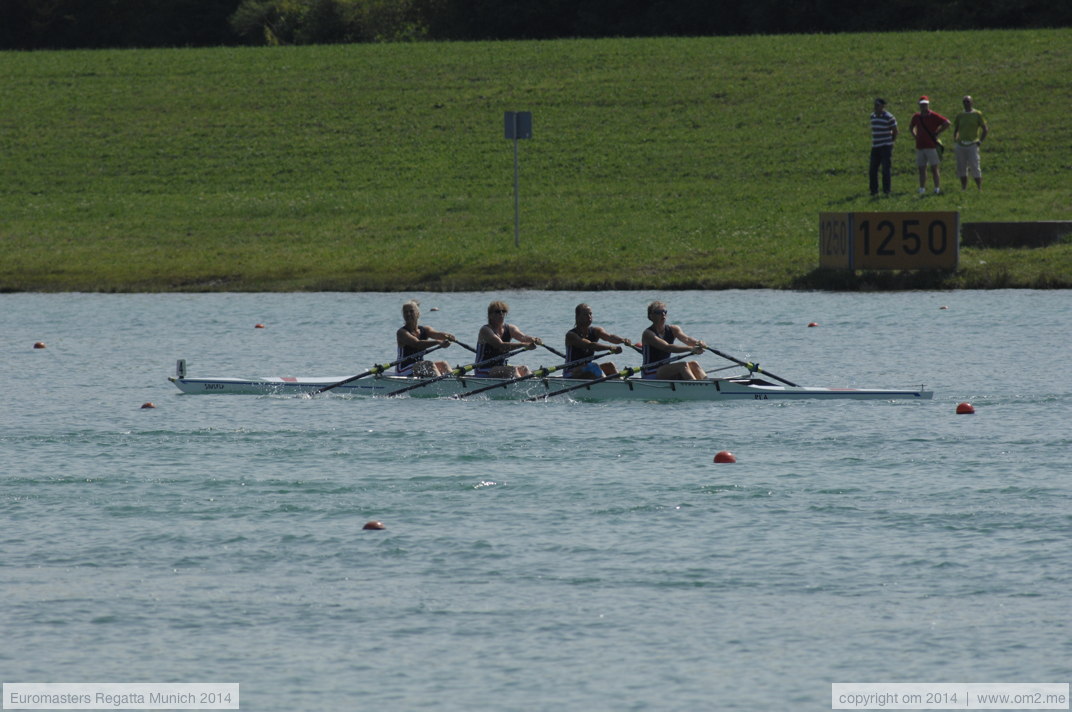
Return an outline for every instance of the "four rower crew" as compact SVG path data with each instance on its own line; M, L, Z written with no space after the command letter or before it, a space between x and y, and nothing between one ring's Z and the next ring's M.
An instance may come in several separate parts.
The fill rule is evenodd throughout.
M704 380L708 376L697 361L654 364L682 353L703 354L706 344L685 334L680 326L667 323L667 305L661 301L655 301L648 305L647 312L651 325L644 330L642 338L643 364L641 374L644 379L675 380ZM443 376L451 371L449 365L443 361L430 362L419 357L405 358L436 346L445 347L456 340L453 334L419 324L420 315L419 302L410 299L401 307L405 323L396 333L399 363L396 368L396 374L423 377ZM487 312L488 323L481 327L477 340L475 363L490 361L519 347L531 349L544 344L540 338L527 335L516 326L505 322L509 309L505 302L496 300L489 304ZM600 351L621 352L620 344L634 346L631 341L593 325L593 310L588 304L582 303L575 308L575 326L565 334L566 362L593 357ZM524 365L511 366L505 358L474 368L473 376L512 379L530 375L531 371ZM609 362L598 364L593 360L564 371L564 378L595 379L618 374L617 366Z
M396 367L396 375L412 375L422 377L431 377L445 374L451 369L445 361L432 362L419 358L403 361L406 357L436 346L448 347L455 339L452 333L442 332L430 327L419 325L420 314L419 301L409 300L401 307L405 324L395 332L398 351L397 360L401 361Z
M621 344L632 345L630 340L607 332L600 327L592 325L593 315L592 308L588 304L582 303L575 308L575 325L565 336L566 355L565 360L568 362L593 356L599 351L621 352L621 348L611 344ZM592 379L617 373L616 365L609 362L598 364L593 361L563 371L563 377L570 378ZM611 343L601 343L601 340Z
M479 331L477 341L475 363L480 363L511 351L518 346L524 346L530 349L543 343L541 339L526 335L515 325L504 323L509 310L506 302L495 300L488 305L488 322ZM510 379L529 375L530 371L526 366L510 366L504 359L495 364L488 364L474 369L473 375L479 377L505 378Z

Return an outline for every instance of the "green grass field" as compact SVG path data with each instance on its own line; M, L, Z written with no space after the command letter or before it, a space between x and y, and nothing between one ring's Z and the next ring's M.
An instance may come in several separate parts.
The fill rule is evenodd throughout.
M831 275L817 272L819 212L865 210L959 210L963 221L1072 220L1072 123L1067 118L1072 57L1072 29L1055 30L812 36L65 52L1 53L0 291L396 290L795 287L871 288L1072 287L1072 241L1041 249L963 250L957 274ZM933 109L952 118L964 93L972 93L992 127L983 149L984 191L961 192L949 154L942 179L948 194L919 199L907 125L920 93L931 95ZM903 131L895 153L894 198L874 203L867 194L868 118L875 95L887 97ZM521 245L514 246L513 144L502 136L505 110L533 111L534 138L521 143Z

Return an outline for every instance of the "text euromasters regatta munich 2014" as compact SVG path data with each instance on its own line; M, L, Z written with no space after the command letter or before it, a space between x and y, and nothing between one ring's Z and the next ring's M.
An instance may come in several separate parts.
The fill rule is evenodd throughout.
M117 710L172 709L198 710L217 709L239 709L239 685L234 683L3 683L3 709L59 709L70 710L101 709Z

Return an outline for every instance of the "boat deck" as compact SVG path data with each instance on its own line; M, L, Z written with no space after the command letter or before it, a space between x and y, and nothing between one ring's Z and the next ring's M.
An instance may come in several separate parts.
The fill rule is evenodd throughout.
M596 383L553 376L509 383L499 379L461 376L442 379L408 391L404 395L410 397L450 397L488 386L503 385L480 394L475 398L514 399L536 398L572 386L579 387L566 395L574 400L706 401L737 400L836 399L877 400L911 399L916 400L931 399L934 394L921 386L917 389L875 389L786 386L755 378L714 378L701 381L672 381L631 378L609 380ZM311 395L350 377L267 377L253 378L172 376L169 380L185 394L273 395L280 396ZM386 375L378 375L352 381L336 387L323 395L346 396L388 396L422 382L416 378Z

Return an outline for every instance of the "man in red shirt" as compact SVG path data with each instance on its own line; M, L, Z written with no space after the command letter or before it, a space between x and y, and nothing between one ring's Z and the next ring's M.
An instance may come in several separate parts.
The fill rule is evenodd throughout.
M912 116L909 128L915 138L916 148L916 160L919 173L919 194L926 194L926 167L930 166L933 178L935 194L941 194L940 179L940 157L938 151L938 136L950 126L950 121L945 117L930 110L930 104L928 96L920 96L919 103L920 111Z

